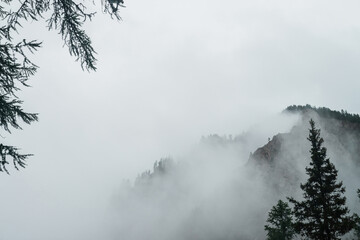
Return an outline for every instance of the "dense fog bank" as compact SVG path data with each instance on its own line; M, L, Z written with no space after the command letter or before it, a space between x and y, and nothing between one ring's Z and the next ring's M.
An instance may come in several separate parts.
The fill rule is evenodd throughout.
M164 158L155 163L152 171L147 171L139 175L134 184L125 183L113 199L110 210L111 214L109 228L113 239L123 238L132 240L149 239L259 239L265 239L264 226L268 212L279 199L286 200L287 195L301 198L300 184L306 180L305 168L310 162L309 148L310 144L307 139L309 126L308 121L310 117L314 118L320 128L325 141L324 146L328 147L328 155L339 171L339 180L343 181L347 189L348 204L352 210L357 211L358 205L355 192L360 179L359 174L359 157L354 157L357 141L352 133L344 130L343 135L349 140L343 143L343 136L333 134L340 131L338 121L320 118L315 112L300 117L288 132L276 135L261 149L263 156L258 155L259 150L250 154L246 136L252 136L248 133L234 137L230 136L221 137L217 135L211 135L202 139L200 144L181 159ZM272 151L271 147L278 149Z

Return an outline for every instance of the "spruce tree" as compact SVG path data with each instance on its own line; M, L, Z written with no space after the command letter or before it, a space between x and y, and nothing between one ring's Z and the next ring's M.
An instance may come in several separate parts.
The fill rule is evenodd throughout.
M327 157L326 148L322 146L324 140L320 136L320 129L315 129L315 122L311 119L308 139L311 143L311 159L310 166L306 168L306 172L309 177L306 183L299 185L304 192L303 195L304 199L301 201L297 201L293 198L289 198L290 202L294 204L293 212L295 217L295 228L296 232L309 239L322 240L336 240L353 228L354 224L354 218L348 215L349 211L345 204L346 200L344 195L345 189L342 183L337 181L337 170Z
M279 200L276 206L273 206L273 207L269 213L269 215L267 221L270 225L265 225L265 229L267 232L267 240L291 240L294 234L294 232L292 220L292 213L290 208L287 203L282 201L283 200Z
M354 214L354 218L356 222L354 227L354 231L355 239L360 240L360 218L358 214ZM359 200L360 200L360 189L358 189L357 192Z

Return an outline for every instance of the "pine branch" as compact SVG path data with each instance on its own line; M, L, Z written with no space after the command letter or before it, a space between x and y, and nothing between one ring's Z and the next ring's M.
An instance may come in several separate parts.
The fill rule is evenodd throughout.
M82 3L77 3L72 0L19 0L20 6L13 11L11 8L15 8L12 0L3 0L0 4L0 20L2 25L0 27L0 127L9 132L11 128L21 129L19 121L29 124L34 121L38 120L37 114L24 112L22 108L22 101L19 100L15 93L20 90L19 84L28 87L27 80L36 73L38 66L30 60L29 54L36 52L41 46L42 42L35 40L30 41L25 39L15 44L12 35L17 34L23 23L30 20L37 21L42 18L44 13L52 9L53 12L48 20L48 28L59 30L65 45L69 48L70 54L75 56L77 61L80 61L82 68L88 70L96 70L96 64L95 51L92 46L91 40L83 29L84 21L91 20L95 13L86 13L86 6ZM32 155L18 153L17 148L0 144L0 171L8 172L5 166L8 164L7 157L12 157L16 169L25 166L25 159ZM118 12L118 8L123 7L123 0L105 0L104 10L112 16L121 19Z
M38 117L37 114L33 113L28 113L24 112L20 105L22 101L15 99L10 100L10 98L6 95L0 95L0 126L10 133L11 132L9 128L9 126L11 126L17 129L21 129L21 128L18 122L18 119L20 119L27 124L29 124L34 121L38 121Z
M7 146L2 144L0 144L0 172L7 172L5 173L9 174L9 172L6 167L7 164L9 164L8 159L9 157L13 159L12 160L14 166L16 170L19 170L19 166L20 167L24 168L26 165L26 159L30 156L32 156L32 154L20 154L18 151L19 149L15 147L11 146Z
M102 4L104 8L104 12L109 14L113 19L114 16L117 20L121 20L121 18L119 14L119 7L125 7L124 2L123 0L102 0Z
M91 20L95 13L85 13L85 7L81 4L77 4L71 0L54 0L53 5L54 12L51 17L48 21L48 29L58 29L66 45L68 46L70 54L77 57L76 61L80 60L82 68L86 68L88 70L96 70L96 60L95 56L96 53L91 44L91 40L82 28L84 23L87 19Z
M16 44L8 43L0 44L0 94L10 94L15 95L15 91L20 90L16 86L15 82L18 82L25 86L29 86L26 83L30 76L34 75L38 67L28 58L25 49L31 53L35 51L41 47L41 43L36 41L32 41L28 42L24 40Z

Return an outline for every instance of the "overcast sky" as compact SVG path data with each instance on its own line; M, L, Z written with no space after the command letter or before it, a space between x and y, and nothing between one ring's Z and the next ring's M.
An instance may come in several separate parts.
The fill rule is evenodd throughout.
M56 234L66 227L64 220L73 214L74 208L81 215L106 202L122 179L134 179L138 173L152 167L153 162L164 156L177 156L186 151L204 135L214 133L235 135L262 125L272 126L267 134L275 134L286 129L290 126L277 121L275 115L281 112L286 106L294 104L308 104L329 107L336 110L345 109L353 113L360 113L360 67L360 16L358 12L360 5L359 1L307 0L242 1L236 0L202 0L184 1L157 0L153 1L127 1L120 13L124 21L119 22L101 13L99 2L94 8L99 12L92 22L87 23L86 27L98 54L98 71L89 73L83 71L63 46L60 36L45 29L45 23L33 23L23 31L27 36L44 41L44 46L33 58L40 67L38 72L30 81L31 88L24 89L20 95L25 101L25 110L40 113L38 122L10 135L4 134L4 142L13 144L36 155L29 159L27 168L18 172L10 168L11 176L0 174L1 200L3 207L10 206L3 212L2 227L6 223L6 229L0 232L0 239L44 239L50 236L43 235L31 221L33 214L40 214L38 218L42 227L53 227ZM61 228L46 222L55 212ZM58 239L77 239L66 234ZM22 231L16 231L18 220L22 225ZM60 214L55 210L60 207L64 210Z

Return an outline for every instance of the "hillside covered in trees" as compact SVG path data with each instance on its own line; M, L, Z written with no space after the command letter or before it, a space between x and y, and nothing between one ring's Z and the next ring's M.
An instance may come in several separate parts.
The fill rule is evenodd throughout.
M284 111L285 112L298 113L305 114L309 112L316 112L319 116L323 118L334 119L349 122L356 123L360 123L360 118L359 114L353 114L349 113L345 110L338 111L329 109L330 108L324 107L314 107L308 104L306 105L292 105L287 107Z

